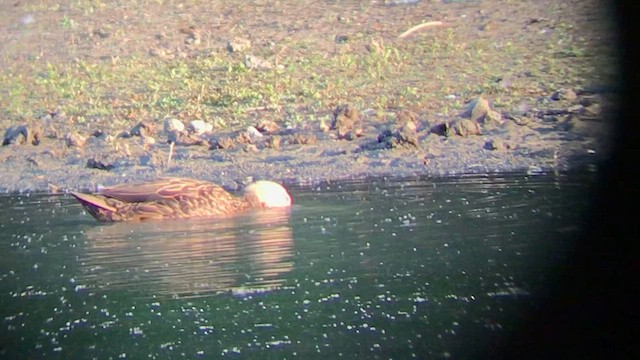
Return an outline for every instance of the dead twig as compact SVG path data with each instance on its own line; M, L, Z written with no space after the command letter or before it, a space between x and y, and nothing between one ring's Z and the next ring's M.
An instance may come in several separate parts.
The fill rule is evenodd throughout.
M440 26L444 24L440 21L429 21L431 22L426 22L415 26L409 29L398 36L398 38L404 38L408 36L414 32L422 29L435 26Z
M172 141L171 140L169 150L169 154L166 168L169 169L171 164L172 154L173 156L174 142Z

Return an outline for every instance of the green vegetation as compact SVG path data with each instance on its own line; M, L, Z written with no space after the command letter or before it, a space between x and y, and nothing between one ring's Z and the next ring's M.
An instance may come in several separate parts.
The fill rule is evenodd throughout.
M404 108L421 113L456 113L463 105L462 101L483 93L495 96L498 104L507 107L523 96L533 98L565 85L580 86L597 70L585 58L594 54L581 38L575 39L569 26L559 26L542 42L532 44L531 33L506 32L488 35L450 26L419 32L402 41L387 33L383 36L365 27L355 27L348 16L341 23L354 30L343 43L337 44L332 37L334 32L318 33L311 39L283 37L269 46L254 44L249 52L276 65L272 70L248 69L244 64L244 54L228 53L224 47L206 46L207 42L184 56L153 56L139 51L127 56L96 57L84 56L54 56L52 61L34 54L15 62L4 53L0 70L0 125L4 127L13 122L38 116L47 111L62 110L74 124L92 124L115 129L125 128L142 119L157 121L171 115L186 120L201 119L212 122L218 127L243 126L259 117L293 124L318 121L328 116L336 105L348 102L360 109L373 109L378 115ZM73 11L68 15L59 13L59 7L41 1L29 5L31 10L44 12L59 19L57 26L68 41L63 51L78 55L87 50L80 47L78 39L92 31L84 18L112 5L98 1L73 1L67 6ZM507 88L497 86L495 80L509 76L516 80ZM109 35L117 41L126 39L126 31L118 29ZM350 13L355 19L360 12L371 11L363 2ZM164 1L138 1L139 5L157 6ZM416 23L395 24L398 32ZM445 99L451 93L457 96L455 100ZM330 15L322 21L334 21Z

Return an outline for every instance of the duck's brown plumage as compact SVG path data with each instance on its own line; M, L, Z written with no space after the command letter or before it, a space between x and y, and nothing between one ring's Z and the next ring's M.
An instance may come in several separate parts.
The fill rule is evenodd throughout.
M240 212L255 206L247 198L234 196L219 186L208 182L198 180L182 178L162 178L157 180L147 182L122 184L102 189L98 194L71 193L91 215L100 221L110 222L121 221L135 221L151 219L222 216Z

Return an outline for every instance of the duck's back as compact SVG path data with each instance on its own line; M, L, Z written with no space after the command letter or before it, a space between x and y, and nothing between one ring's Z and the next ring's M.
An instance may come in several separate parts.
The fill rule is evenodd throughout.
M164 178L153 181L118 185L104 189L98 194L93 195L72 193L81 203L97 220L110 222L117 221L131 221L153 219L222 216L244 211L249 206L246 201L229 193L218 185L203 181L181 178Z

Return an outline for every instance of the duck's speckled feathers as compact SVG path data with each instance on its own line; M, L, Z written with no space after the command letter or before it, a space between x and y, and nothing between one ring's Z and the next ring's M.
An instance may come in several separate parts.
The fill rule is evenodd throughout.
M111 222L116 221L135 221L151 219L220 216L227 215L245 210L252 206L243 198L234 196L219 186L208 182L183 178L163 178L153 181L138 183L122 184L102 189L98 194L92 194L72 193L92 216L101 221Z

